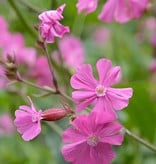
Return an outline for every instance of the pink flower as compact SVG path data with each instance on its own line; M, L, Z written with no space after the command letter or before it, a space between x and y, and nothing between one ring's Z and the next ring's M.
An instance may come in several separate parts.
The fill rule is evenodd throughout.
M76 6L78 9L78 11L79 13L83 11L87 14L88 14L95 11L97 7L98 0L78 0L78 2Z
M122 126L118 123L116 122L114 117L113 117L107 113L105 113L105 117L99 117L96 112L93 112L89 115L82 115L78 117L71 123L71 127L64 131L63 135L62 137L65 144L62 149L62 153L66 161L70 162L74 164L81 164L79 163L88 164L108 164L112 161L115 156L115 152L112 150L111 145L121 145L123 140L123 136L121 133Z
M61 56L65 65L66 66L70 68L74 68L75 69L79 67L80 65L84 63L85 57L85 50L83 44L80 39L74 36L70 35L69 36L65 36L64 38L59 41L59 48ZM59 55L56 51L52 54L54 55L53 57L58 61L59 57L56 57Z
M0 31L6 32L8 29L8 25L4 18L1 16L0 17L0 27L1 27Z
M135 19L140 17L146 8L148 4L148 0L115 0L107 0L107 1L104 5L102 11L99 16L99 19L105 22L110 22L114 20L120 23L124 23L132 19Z
M2 57L5 62L7 59L8 53L11 57L15 58L17 64L20 65L24 65L28 67L30 67L35 64L36 58L36 52L34 48L29 48L25 47L24 43L24 39L22 35L20 34L11 34L8 36L8 40L6 45L3 45L2 50Z
M40 19L42 23L41 22L40 31L41 36L45 41L45 42L49 43L53 43L54 41L54 37L57 37L62 38L64 34L69 32L69 27L65 26L64 26L58 22L63 19L62 13L64 9L65 5L64 3L63 5L58 8L57 10L53 10L47 11L44 12L39 15L39 19Z
M14 131L13 125L13 121L11 117L8 113L4 113L4 114L0 116L0 136L7 135L12 135Z
M71 85L74 89L78 90L72 93L72 96L73 100L77 105L77 110L80 111L86 107L92 104L94 104L95 108L95 110L104 110L109 112L113 112L115 114L114 110L120 110L127 106L128 104L129 99L132 95L132 89L130 88L116 89L111 87L111 85L115 84L119 81L120 75L120 68L119 66L113 67L111 61L107 59L99 59L96 65L99 77L99 80L96 80L93 76L91 65L87 64L82 65L78 70L76 74L74 74L71 78Z
M0 38L0 50L3 46L8 45L8 42L10 37L10 33L8 31L8 25L5 19L5 17L4 19L1 15L0 18L0 28L1 26L0 31L0 35L1 33Z
M73 112L70 108L66 107L62 108L51 108L46 110L42 112L41 110L38 111L36 110L34 105L30 98L29 99L31 106L28 106L24 105L20 106L18 110L15 111L15 115L16 117L14 121L15 126L17 127L17 131L22 135L23 140L28 141L34 139L41 131L41 120L48 121L54 121L59 120L65 117L73 114Z
M29 100L31 104L31 106L25 106L27 105L20 106L18 110L17 109L15 113L16 119L14 121L15 126L17 127L17 131L21 134L22 134L22 138L26 141L32 140L34 138L41 132L41 127L40 123L41 117L41 109L40 111L36 111L35 107L34 106L34 105L30 99Z
M8 81L9 83L9 79L6 77L5 73L5 70L3 66L0 65L0 89L5 89L7 86Z
M104 27L98 27L100 28L95 28L97 29L93 32L92 39L94 42L94 44L97 44L97 46L100 45L99 47L103 46L101 47L105 46L103 45L105 44L109 41L110 37L110 32L108 28Z
M53 87L53 80L51 76L51 74L49 68L48 62L45 56L40 56L42 57L38 57L34 66L33 68L32 66L31 73L32 77L34 77L39 85L42 86L48 86Z

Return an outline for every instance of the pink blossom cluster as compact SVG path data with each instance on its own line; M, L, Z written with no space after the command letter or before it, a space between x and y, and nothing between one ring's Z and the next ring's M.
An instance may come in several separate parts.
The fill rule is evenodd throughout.
M23 67L25 68L23 73L22 75L26 77L27 79L27 77L35 79L38 84L42 86L46 86L45 85L49 86L53 86L51 76L50 78L50 73L48 64L47 60L45 56L39 56L34 48L29 48L25 46L24 39L23 35L19 33L11 33L8 28L8 25L5 19L1 16L0 19L0 27L1 25L0 32L1 32L0 39L0 47L1 57L0 57L3 62L7 62L8 55L9 56L11 56L15 61L18 67ZM7 83L9 83L9 79L6 77L5 72L6 72L4 67L1 64L0 66L0 88L3 89L7 87ZM26 68L27 71L25 71Z
M8 56L15 60L17 65L19 66L21 65L25 66L28 70L25 74L29 74L29 72L32 67L35 63L36 59L36 52L34 48L30 48L26 47L24 41L24 37L19 33L11 33L8 28L8 25L5 20L1 15L0 17L0 27L1 25L0 31L1 35L0 36L0 43L1 61L5 62L3 63L7 62L7 60ZM8 81L9 81L5 75L5 70L3 66L0 66L0 88L5 88Z
M112 150L111 145L121 145L123 140L122 127L116 120L117 120L116 110L121 110L127 106L132 95L132 88L119 88L121 89L112 88L112 85L118 83L121 78L120 72L121 68L119 66L113 67L111 61L107 59L98 59L96 66L98 73L98 80L94 78L92 68L90 64L85 64L78 68L76 73L72 76L70 81L71 85L77 91L73 91L72 96L73 100L76 104L77 113L87 108L87 106L91 105L93 109L89 115L80 115L72 122L70 127L63 133L63 141L65 144L62 149L62 153L65 159L69 162L76 164L83 162L85 164L89 163L94 164L98 163L105 164L109 164L113 160L115 156L115 152Z
M101 13L99 14L99 18L101 21L108 22L112 22L114 19L116 22L123 23L130 21L131 19L135 19L139 18L147 7L149 0L111 0L107 0L105 4L104 3ZM98 5L99 0L78 0L78 2L76 6L78 9L78 11L79 13L83 11L87 14L91 13L95 11Z
M112 145L121 145L124 137L122 130L122 125L118 123L117 119L118 119L116 112L123 109L128 106L129 100L132 96L133 92L132 88L114 88L113 85L117 84L121 79L121 70L120 66L112 67L112 62L108 59L103 58L98 60L96 64L97 73L99 78L95 78L93 74L93 70L90 64L82 64L84 61L84 49L79 39L73 36L65 36L59 43L59 49L63 60L67 65L76 69L76 73L72 75L70 82L73 89L76 89L72 93L72 99L76 106L76 112L75 112L69 108L54 108L43 111L41 110L37 110L32 101L29 99L31 106L24 105L20 106L18 110L16 110L14 123L25 142L31 140L38 136L41 131L41 121L54 121L65 117L66 116L73 116L70 123L70 127L64 131L62 137L64 145L62 149L62 153L66 161L75 164L83 163L84 164L95 164L99 163L104 164L109 164L114 159L115 155ZM65 33L69 32L69 28L62 25L59 21L63 19L62 13L65 6L65 3L56 10L47 11L40 14L39 18L41 21L40 29L40 34L45 43L53 43L55 37L62 38ZM108 22L114 19L120 22L125 22L133 18L139 17L147 4L147 1L143 1L145 6L140 6L139 2L135 0L135 5L130 1L114 1L108 0L106 3L102 13L100 16L102 20L105 20L104 16L104 12L108 10L111 12L106 20ZM32 68L37 71L31 75L38 79L39 85L45 85L45 80L47 85L50 85L52 79L47 78L50 74L47 60L43 57L38 57L35 61L36 63ZM93 0L89 1L83 1L79 0L77 6L80 11L84 10L88 13L92 12L96 9L98 1ZM80 112L90 106L92 110L87 114L81 114ZM127 11L123 11L125 15L120 15L118 10L122 7ZM55 59L59 61L59 54ZM137 5L137 9L133 7ZM114 18L114 12L116 13Z
M1 56L3 60L6 60L8 55L16 59L17 64L23 64L27 66L28 68L35 64L36 56L36 52L34 48L29 48L25 46L24 39L23 35L19 33L12 33L8 30L8 26L4 18L2 17L0 17L0 27L1 25L0 32L1 32L0 39L0 47L2 56ZM28 54L30 55L27 55Z

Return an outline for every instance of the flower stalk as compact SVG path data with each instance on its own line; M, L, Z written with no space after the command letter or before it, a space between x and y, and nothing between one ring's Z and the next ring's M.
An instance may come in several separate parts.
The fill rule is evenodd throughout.
M155 152L156 152L156 147L153 145L149 143L143 139L134 134L130 131L128 129L124 128L125 133L132 138L146 147L151 150Z
M56 92L58 92L59 88L58 90L58 86L56 78L53 71L53 66L51 61L51 57L48 51L47 45L48 44L44 43L44 49L48 62L49 67L51 74L54 86L55 86Z

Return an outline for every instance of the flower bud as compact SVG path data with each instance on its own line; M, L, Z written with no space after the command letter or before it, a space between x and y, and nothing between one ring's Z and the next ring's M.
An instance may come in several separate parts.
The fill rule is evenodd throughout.
M50 108L52 109L48 109L42 112L41 116L42 118L42 120L49 121L54 121L59 120L65 117L68 113L68 111L66 109L62 108Z
M4 64L3 62L5 70L5 73L9 80L10 79L13 80L11 79L16 79L17 77L17 72L18 68L14 58L13 58L9 55L7 56L7 60Z

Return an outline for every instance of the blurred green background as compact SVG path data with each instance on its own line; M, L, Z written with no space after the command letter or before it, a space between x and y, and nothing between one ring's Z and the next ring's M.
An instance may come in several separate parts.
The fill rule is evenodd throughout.
M132 87L134 90L134 94L130 102L128 107L119 113L120 121L123 125L138 135L150 142L156 145L156 80L154 80L154 74L150 74L149 67L154 55L154 49L147 39L148 31L144 31L143 23L149 17L153 16L152 13L146 13L138 20L134 20L124 24L112 23L108 24L101 22L97 19L98 14L99 14L104 1L99 1L99 6L96 12L92 13L85 17L83 14L78 15L76 7L77 0L70 1L68 0L58 0L58 5L65 3L67 4L63 14L64 16L63 24L70 26L72 34L80 37L85 45L86 53L86 63L91 63L95 67L96 60L102 57L105 57L111 59L114 65L120 65L122 68L123 78L122 83L118 84L117 87ZM42 128L42 133L35 139L29 142L23 141L20 135L16 132L11 136L0 136L0 164L6 164L64 164L66 163L61 155L60 151L62 145L60 136L52 129L43 123ZM156 164L156 154L150 150L136 142L132 138L125 136L124 144L120 147L114 147L117 153L116 158L113 162L113 164ZM36 47L36 38L32 36L16 14L14 10L9 4L7 0L0 0L0 13L7 21L9 25L9 30L14 33L19 32L24 35L27 46ZM9 112L14 119L14 111L21 105L26 103L23 98L15 93L7 92L2 90L0 93L0 113ZM44 109L55 106L60 103L60 97L53 95L48 97L36 98L32 95L38 93L38 91L32 88L27 88L27 95L30 95L38 108ZM20 0L15 0L16 4L24 17L32 28L35 24L39 23L38 17L38 13L31 10ZM110 38L101 45L97 45L92 38L93 31L99 27L104 27L108 29L110 33ZM54 1L50 0L24 0L30 5L41 11L49 10L55 6ZM66 129L68 120L64 119L56 122L61 128ZM71 93L71 89L69 85L69 79L66 79L68 86L67 84L69 94ZM54 49L54 47L49 46L50 51Z

